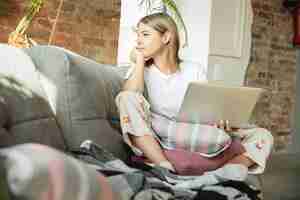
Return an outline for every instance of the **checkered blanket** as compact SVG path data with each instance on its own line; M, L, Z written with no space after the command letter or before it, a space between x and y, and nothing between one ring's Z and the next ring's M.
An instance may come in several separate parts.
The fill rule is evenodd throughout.
M157 167L153 167L140 163L134 166L129 163L126 163L116 158L100 146L88 141L70 155L65 154L44 145L32 144L25 144L3 149L0 150L0 158L4 160L4 166L6 170L6 179L12 196L21 197L30 200L102 200L195 200L208 200L212 199L217 200L260 200L259 195L260 191L242 182L230 181L215 185L205 186L193 190L175 187L175 184L189 180L197 179L197 176L180 176L170 172L163 168Z
M114 192L118 194L120 199L125 200L133 199L136 200L167 200L171 199L190 200L208 200L212 199L217 200L260 200L260 191L252 186L250 186L243 182L235 181L227 181L216 185L204 186L204 187L192 190L174 187L175 184L189 180L197 179L198 176L183 176L177 175L164 168L158 167L152 167L139 163L135 163L135 165L127 164L120 160L115 158L114 156L101 147L89 141L87 145L83 145L78 151L74 151L77 158L84 161L95 168L100 172L107 176Z

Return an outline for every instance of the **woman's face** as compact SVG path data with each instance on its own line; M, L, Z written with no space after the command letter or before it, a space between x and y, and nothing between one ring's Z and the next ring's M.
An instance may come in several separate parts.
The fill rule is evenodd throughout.
M164 36L160 33L154 29L150 26L140 23L136 32L137 34L137 47L136 45L137 50L142 52L145 58L152 58L156 56L162 50L165 45L164 40Z

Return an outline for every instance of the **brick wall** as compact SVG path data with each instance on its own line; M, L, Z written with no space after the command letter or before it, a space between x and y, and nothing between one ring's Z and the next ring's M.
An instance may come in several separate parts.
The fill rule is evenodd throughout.
M253 36L251 59L247 75L247 84L253 86L264 87L267 91L258 104L254 117L258 124L263 127L270 129L275 137L275 146L276 150L280 151L285 149L290 140L291 126L295 104L295 99L296 83L295 50L292 45L293 26L292 18L289 12L282 7L282 0L252 0L254 12ZM86 1L78 0L64 0L64 4L53 43L64 47L103 63L116 63L117 58L117 44L120 16L120 0L90 0ZM59 0L47 1L30 29L29 33L32 38L40 44L47 44L50 35L50 31L55 19L56 11L59 4ZM24 14L24 4L28 2L23 0L6 0L11 2L6 14L0 13L0 42L6 42L8 34L13 31L17 23Z
M89 0L85 1L79 0L64 0L61 15L58 22L55 36L53 40L52 44L64 47L102 63L116 63L117 59L117 43L119 30L120 14L120 0ZM29 29L28 35L39 44L47 44L54 21L59 3L59 0L46 0L43 7ZM7 13L0 12L0 42L7 42L8 34L15 29L18 22L24 14L25 4L29 2L28 0L5 0L9 2L9 8Z
M247 84L249 85L262 87L268 90L259 103L255 112L255 118L258 124L270 130L275 138L275 149L278 151L284 151L289 143L291 139L292 124L294 116L296 88L296 54L295 49L292 44L293 32L293 19L291 15L282 5L283 0L252 0L254 12L254 21L252 29L252 48L251 59L247 75Z

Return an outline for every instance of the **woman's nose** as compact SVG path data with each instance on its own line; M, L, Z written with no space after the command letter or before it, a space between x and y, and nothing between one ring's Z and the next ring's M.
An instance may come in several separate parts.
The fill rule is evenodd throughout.
M139 45L141 45L141 41L138 37L136 40L136 44Z
M139 35L138 37L137 35L136 40L137 45L141 45L142 43L142 39Z

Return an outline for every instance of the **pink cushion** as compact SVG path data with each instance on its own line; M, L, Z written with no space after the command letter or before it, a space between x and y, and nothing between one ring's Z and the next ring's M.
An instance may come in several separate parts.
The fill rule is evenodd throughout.
M177 173L181 175L202 175L205 171L209 171L214 170L222 166L223 165L232 158L245 152L245 150L240 141L241 140L234 139L231 144L230 147L220 154L214 157L210 158L204 157L194 152L190 152L182 150L164 150L165 155L167 158L172 164L176 170Z

